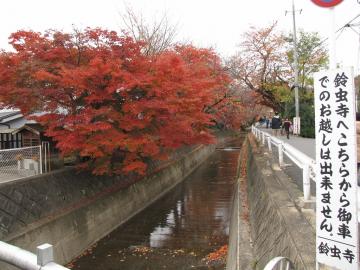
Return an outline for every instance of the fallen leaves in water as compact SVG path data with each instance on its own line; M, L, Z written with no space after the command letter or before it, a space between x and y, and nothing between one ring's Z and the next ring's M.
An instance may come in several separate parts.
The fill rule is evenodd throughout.
M171 250L163 250L160 252L159 249L155 249L150 247L144 246L133 246L129 248L129 252L130 251L132 256L137 256L141 257L150 255L154 253L154 252L159 253L159 252L162 253L162 255L173 257L179 256L186 255L186 254L185 250L181 249ZM189 255L194 256L196 256L196 253L192 251L192 252L189 253ZM118 253L122 253L120 250Z
M93 253L94 248L97 246L97 243L94 244L83 252L82 254L77 257L72 261L68 263L65 267L71 269L75 266L74 263L82 257L87 256Z
M249 215L250 211L248 198L247 195L247 172L248 154L249 156L248 150L248 146L247 148L245 144L242 148L240 155L242 157L240 165L240 194L239 196L241 201L242 211L242 219L249 224Z
M209 254L203 259L208 265L213 264L223 263L226 261L228 250L228 245L224 245L217 250Z
M132 248L133 253L140 254L140 255L144 255L150 253L154 252L153 251L153 249L149 247L143 246L136 246Z

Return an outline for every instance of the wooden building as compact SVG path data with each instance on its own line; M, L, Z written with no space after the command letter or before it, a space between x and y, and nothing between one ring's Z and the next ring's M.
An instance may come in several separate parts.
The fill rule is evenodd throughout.
M35 146L40 145L43 140L45 139L43 135L43 128L37 123L33 120L28 120L22 115L20 111L12 111L8 112L4 112L0 113L0 149L7 149L24 147L31 146Z

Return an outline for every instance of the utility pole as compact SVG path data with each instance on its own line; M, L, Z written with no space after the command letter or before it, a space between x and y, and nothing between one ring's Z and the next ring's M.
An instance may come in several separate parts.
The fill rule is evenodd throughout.
M292 0L292 11L286 11L285 16L287 12L291 12L293 16L293 41L294 47L293 51L294 55L294 85L295 105L295 110L296 120L299 121L297 124L299 130L300 124L299 111L299 91L298 87L299 83L299 79L298 74L299 74L298 67L298 55L297 46L296 17L296 12L302 13L300 12L302 12L301 8L300 10L295 10L295 7L294 0Z
M296 117L299 117L299 100L298 85L299 81L298 74L298 56L297 45L296 26L296 20L295 7L294 0L292 2L292 7L293 23L293 27L294 47L294 62L295 82L295 105Z

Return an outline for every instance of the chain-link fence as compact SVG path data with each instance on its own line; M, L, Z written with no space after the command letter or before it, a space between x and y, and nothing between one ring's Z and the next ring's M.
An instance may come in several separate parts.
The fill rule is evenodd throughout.
M42 165L41 146L36 146L32 147L16 148L10 149L0 150L0 182L5 182L11 180L27 177L43 173L42 172Z

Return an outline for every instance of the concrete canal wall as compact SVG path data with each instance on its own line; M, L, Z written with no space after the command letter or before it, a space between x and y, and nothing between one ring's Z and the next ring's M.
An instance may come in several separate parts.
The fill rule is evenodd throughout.
M250 270L254 269L254 264L253 249L251 243L251 239L250 226L248 218L249 213L246 201L247 200L246 179L241 174L242 167L245 165L243 160L246 160L246 153L243 148L239 156L238 167L237 180L235 184L235 190L233 196L231 214L231 218L229 226L229 244L226 270ZM242 147L247 147L247 142L245 141Z
M179 183L209 156L215 149L215 145L209 146L200 146L149 176L134 184L125 179L118 177L101 177L83 173L78 173L73 169L66 169L37 177L20 180L7 184L0 185L0 239L33 252L37 246L46 242L54 245L55 261L61 264L67 263L97 241L162 196ZM14 269L10 266L0 265L1 270Z
M233 206L233 215L230 230L230 239L228 263L228 269L262 269L274 257L281 256L290 258L295 264L295 269L300 270L304 269L309 270L315 269L315 232L314 225L309 216L314 216L313 210L302 209L299 201L300 191L273 161L270 154L257 144L253 137L250 133L245 143L248 150L246 155L247 163L247 177L246 181L249 210L249 233L246 232L246 222L242 213L246 204L241 198L241 189L239 188L243 183L240 177L237 184L234 202L238 205Z

